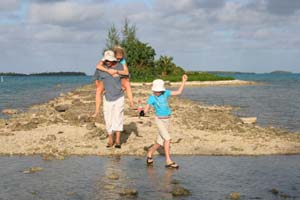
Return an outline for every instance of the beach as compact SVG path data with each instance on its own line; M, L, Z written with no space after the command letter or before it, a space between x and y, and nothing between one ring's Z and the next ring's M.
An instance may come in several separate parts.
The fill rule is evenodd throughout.
M157 133L153 110L145 117L139 117L137 111L130 109L126 97L125 108L125 120L124 131L121 137L122 149L106 148L107 138L102 113L96 118L91 118L95 105L95 89L93 85L87 85L64 94L45 103L33 106L26 111L12 115L9 119L0 119L0 155L41 155L45 159L63 159L71 155L95 155L99 156L116 155L132 155L145 156L147 150L156 139ZM170 104L172 112L170 131L172 139L171 144L171 153L177 155L250 155L254 156L263 155L271 155L300 154L300 134L289 132L285 130L271 127L264 128L257 125L251 121L243 120L232 114L232 106L210 106L178 97L171 97ZM135 101L141 99L144 104L151 93L151 85L146 83L132 84ZM245 81L215 81L209 82L188 83L187 87L223 85L250 85L256 83ZM168 83L170 87L177 86L177 83Z

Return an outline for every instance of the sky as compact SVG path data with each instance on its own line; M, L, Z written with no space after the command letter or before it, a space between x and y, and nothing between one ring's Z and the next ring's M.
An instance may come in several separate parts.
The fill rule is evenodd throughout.
M176 64L187 70L208 71L233 71L262 73L277 70L300 72L300 0L295 0L0 0L0 72L15 72L24 73L62 71L79 71L92 74L98 61L102 56L102 51L105 45L108 30L113 24L120 30L126 18L137 27L137 37L154 48L158 57L162 55L173 57Z

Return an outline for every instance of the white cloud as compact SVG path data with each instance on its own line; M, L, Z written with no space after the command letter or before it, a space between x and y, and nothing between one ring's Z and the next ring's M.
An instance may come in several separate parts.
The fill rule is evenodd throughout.
M226 65L247 66L254 64L252 60L255 56L261 56L256 52L263 52L264 56L257 60L266 65L273 55L281 55L284 61L292 57L290 53L300 48L300 29L299 25L300 15L297 3L293 2L294 8L289 5L282 6L278 1L266 0L249 0L245 1L231 0L154 0L145 5L142 1L134 0L124 1L118 4L114 1L105 0L101 1L92 0L88 1L78 0L71 1L57 0L53 1L47 0L31 0L27 6L28 10L22 22L9 26L5 22L0 25L0 45L6 47L4 54L0 56L0 60L11 64L15 62L11 53L5 57L8 53L19 48L14 54L25 51L27 56L20 56L25 63L35 65L63 65L68 66L89 65L99 58L99 54L104 46L108 28L114 23L120 29L126 17L137 26L137 37L154 47L158 55L162 54L172 56L177 64L184 66L194 66L200 64L206 66ZM274 53L277 48L282 50L280 54ZM4 7L4 0L0 2L0 7ZM19 41L25 42L27 46L21 45ZM73 59L76 54L76 63ZM281 58L276 56L275 60ZM284 49L287 53L282 53Z
M33 39L43 42L65 43L74 43L72 42L81 43L87 43L96 42L100 40L100 34L98 34L92 31L84 31L70 30L62 27L50 26L45 30L40 30L33 33Z
M102 20L105 12L105 7L101 4L85 4L73 2L57 2L59 3L47 4L33 4L30 9L29 14L29 22L35 24L47 24L63 26L78 26L78 24L86 23L90 23L92 21Z
M0 12L3 11L12 11L17 9L19 5L19 0L1 0L0 3Z

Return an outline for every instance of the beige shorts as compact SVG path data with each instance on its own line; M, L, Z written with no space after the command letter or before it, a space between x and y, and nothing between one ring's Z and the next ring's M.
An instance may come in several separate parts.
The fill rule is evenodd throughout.
M169 123L169 118L165 119L161 119L156 117L155 120L156 123L158 128L158 133L159 133L156 141L157 143L163 146L165 140L169 140L171 139L170 135L168 131L169 124L170 122Z

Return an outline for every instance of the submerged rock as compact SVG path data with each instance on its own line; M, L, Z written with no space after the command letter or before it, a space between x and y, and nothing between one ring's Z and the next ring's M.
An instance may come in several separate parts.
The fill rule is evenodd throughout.
M279 194L279 192L276 188L272 188L270 191L272 194L277 195Z
M180 181L176 179L174 179L171 181L171 185L172 184L176 185L180 183Z
M104 185L104 189L109 190L113 190L117 187L115 185L111 184L106 184L108 185Z
M106 177L111 180L118 180L120 176L118 174L114 173L111 174Z
M230 192L229 198L232 200L239 200L240 198L240 193L238 192L232 192L231 194Z
M43 170L43 168L39 167L33 167L29 168L23 171L23 173L27 174L34 173L38 172Z
M190 195L190 191L187 189L181 186L176 185L175 187L174 185L172 192L171 192L173 196L185 196Z
M138 196L138 191L135 189L125 189L119 193L121 196Z

